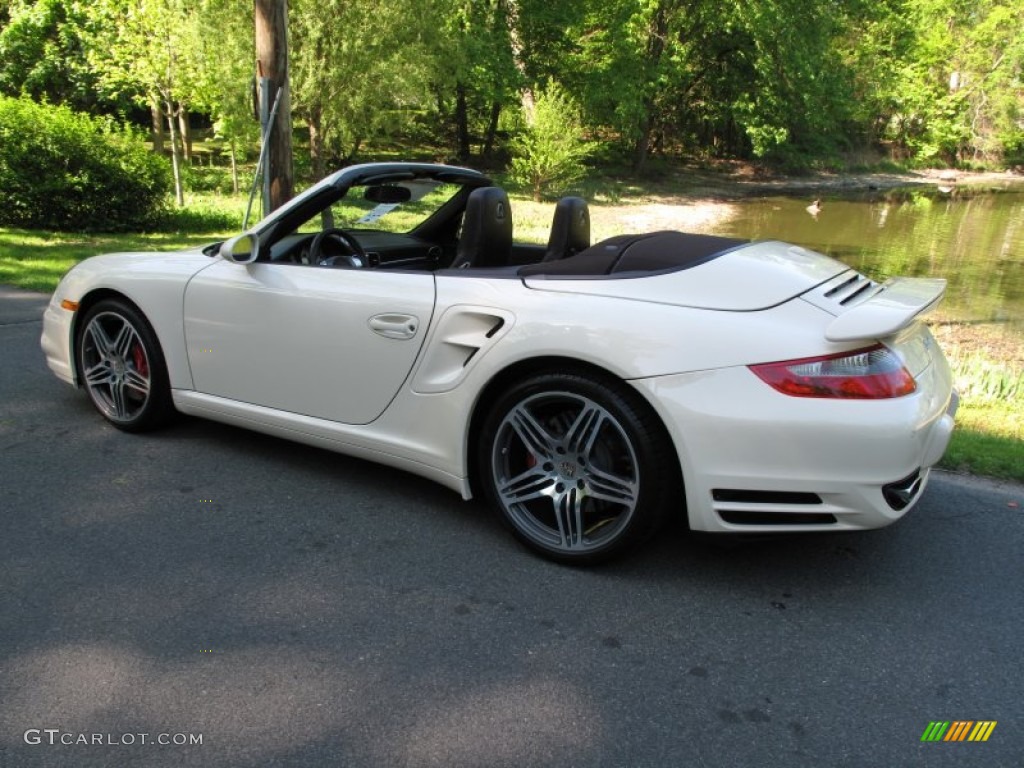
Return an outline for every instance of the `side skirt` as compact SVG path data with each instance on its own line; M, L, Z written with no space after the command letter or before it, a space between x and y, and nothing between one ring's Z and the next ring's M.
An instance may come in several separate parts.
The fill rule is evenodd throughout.
M376 436L366 434L365 427L357 427L235 401L189 390L172 390L172 397L176 409L183 413L240 427L389 466L421 476L456 491L466 500L473 498L468 478L458 476L413 459L389 452Z

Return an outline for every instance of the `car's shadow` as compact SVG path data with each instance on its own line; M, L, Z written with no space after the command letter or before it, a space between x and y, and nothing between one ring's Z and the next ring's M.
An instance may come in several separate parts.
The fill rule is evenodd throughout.
M424 478L375 463L227 425L182 416L172 427L160 434L160 440L203 445L226 457L237 453L237 461L269 466L289 483L341 486L345 493L364 498L384 494L390 504L401 506L404 514L428 516L433 524L471 532L477 545L494 549L488 555L498 560L513 555L519 560L524 555L534 560L538 568L577 571L641 584L685 579L706 585L726 585L731 589L751 587L760 592L764 585L780 581L826 586L833 580L841 582L863 569L880 566L887 557L898 557L914 522L906 521L881 531L752 535L704 534L689 531L682 513L670 520L655 537L618 560L599 566L575 569L547 562L518 544L484 500L463 501L456 493Z

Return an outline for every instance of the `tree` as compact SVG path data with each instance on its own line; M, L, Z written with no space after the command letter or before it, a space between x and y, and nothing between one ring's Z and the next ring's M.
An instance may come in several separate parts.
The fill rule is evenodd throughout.
M519 27L522 16L521 4L515 0L448 0L440 5L442 34L434 39L435 47L432 83L437 95L437 110L455 127L455 153L460 162L468 162L472 156L472 135L483 133L484 154L490 154L493 147L501 110L508 101L519 102L520 89L527 85L523 80L522 42ZM484 130L474 130L478 125Z
M998 158L1004 142L1022 136L1019 119L1024 103L1024 92L1020 85L1021 70L1024 65L1024 3L1019 0L982 0L968 3L961 0L908 0L908 12L916 33L914 46L905 70L910 97L907 106L920 123L921 130L909 140L917 152L927 158L940 158L949 163Z
M340 163L352 162L367 137L383 138L397 135L415 113L422 109L427 97L426 62L429 58L424 41L430 27L415 19L431 18L430 3L404 0L382 3L371 0L296 0L291 8L292 78L294 110L308 125L313 177L323 176L329 157Z
M98 76L88 65L87 56L90 37L90 19L88 5L77 0L13 0L2 9L9 17L0 27L0 93L31 96L34 100L67 105L78 111L99 112L124 112L127 103L107 101L98 90Z
M709 84L721 81L722 69L746 70L749 66L739 51L750 42L731 15L733 7L704 0L592 0L574 35L580 42L572 56L570 70L578 72L573 88L579 93L590 122L613 132L629 149L634 172L643 170L652 147L683 136L722 103L722 95L708 90Z
M93 7L97 20L97 42L91 50L91 61L101 74L101 83L113 92L127 94L143 106L158 105L167 123L172 150L172 163L176 199L179 206L184 204L181 170L181 153L178 122L195 94L198 80L200 41L204 33L198 15L186 0L98 0Z
M216 136L225 142L231 167L233 189L237 193L240 189L238 162L245 147L256 144L259 137L259 125L253 113L253 87L255 52L253 29L253 0L206 0L200 7L200 24L202 28L219 30L217 35L201 35L198 40L200 47L193 105L210 113Z
M531 190L534 200L540 201L545 192L559 193L585 174L585 160L593 148L581 138L582 126L578 107L564 89L550 80L546 87L536 93L532 111L527 121L527 126L513 142L514 157L511 168L513 179L528 186Z
M844 21L838 6L808 4L802 0L756 0L736 6L736 21L750 38L750 58L754 75L745 93L735 102L734 113L744 127L756 156L812 154L820 157L836 149L836 143L844 135L851 102L851 81L833 42L843 33Z

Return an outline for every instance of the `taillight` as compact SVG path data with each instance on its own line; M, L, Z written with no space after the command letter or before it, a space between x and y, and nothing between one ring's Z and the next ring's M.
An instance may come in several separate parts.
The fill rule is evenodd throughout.
M916 388L915 381L898 356L885 346L879 344L868 348L825 356L754 365L749 367L758 377L778 391L791 396L854 399L871 399L894 398L913 393Z

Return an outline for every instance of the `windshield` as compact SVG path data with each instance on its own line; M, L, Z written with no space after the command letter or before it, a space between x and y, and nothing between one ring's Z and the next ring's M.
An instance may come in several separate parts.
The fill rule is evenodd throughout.
M418 227L446 203L461 189L460 185L425 179L418 179L377 186L353 186L345 196L298 227L298 233L310 233L333 227L349 230L369 230L396 233L407 233Z

